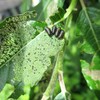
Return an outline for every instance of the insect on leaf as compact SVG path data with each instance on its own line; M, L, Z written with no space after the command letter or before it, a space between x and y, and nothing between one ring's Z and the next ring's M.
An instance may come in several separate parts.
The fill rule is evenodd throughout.
M50 38L47 34L48 33L43 32L42 33L37 36L37 37L32 40L26 45L23 47L21 51L12 58L5 66L6 67L10 66L9 67L9 71L10 70L8 74L9 74L8 82L13 83L11 84L16 84L20 82L22 82L24 84L31 84L31 86L35 85L41 78L43 75L43 74L47 69L50 66L51 62L50 57L53 56L54 56L61 50L63 46L64 40L58 40L58 39L54 37Z
M33 38L34 38L34 35L36 34L32 34L36 32L36 31L32 26L32 25L28 23L31 23L26 21L30 20L32 17L33 19L33 17L35 13L33 12L27 12L27 13L12 17L7 18L1 23L0 24L0 68L2 67L5 62L6 62L16 53L29 41Z
M64 42L64 40L58 40L57 38L53 37L52 38L47 35L44 31L39 33L39 35L35 37L35 33L39 30L36 29L42 28L47 24L43 24L42 27L40 22L40 24L36 22L36 23L33 21L27 21L23 20L17 23L18 24L14 24L15 22L17 22L13 20L16 17L12 17L11 20L14 22L11 23L13 24L12 26L11 25L7 24L11 27L9 28L8 27L5 31L3 26L5 26L7 27L5 23L4 23L1 27L1 31L0 36L1 34L0 41L1 39L0 45L1 43L0 60L0 80L4 80L2 81L0 81L0 89L2 89L3 88L5 83L10 83L16 86L17 85L20 83L25 85L29 84L32 86L34 85L42 78L43 74L51 64L50 56L54 56L62 49ZM34 27L34 25L37 25L37 27ZM16 28L14 28L12 27L13 25ZM6 22L7 23L9 23L9 22Z

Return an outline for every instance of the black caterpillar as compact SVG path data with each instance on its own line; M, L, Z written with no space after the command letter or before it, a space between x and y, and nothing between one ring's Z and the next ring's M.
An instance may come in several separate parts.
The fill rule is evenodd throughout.
M54 26L53 25L52 30L50 28L46 27L45 26L45 30L50 37L52 37L54 34L56 38L57 37L59 39L63 39L64 37L65 32L62 30L60 29L62 28L56 28L58 27Z

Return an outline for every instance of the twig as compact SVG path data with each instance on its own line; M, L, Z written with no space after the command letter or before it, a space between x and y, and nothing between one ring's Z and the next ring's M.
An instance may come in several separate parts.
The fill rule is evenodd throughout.
M63 51L59 52L59 55L58 53L56 64L54 69L53 72L50 82L44 94L43 95L42 99L40 100L46 100L50 97L52 96L54 90L57 80L58 76L58 72L61 68L62 66L62 62L63 52L61 52Z
M61 91L63 94L64 96L67 92L68 96L68 100L72 100L70 98L71 95L70 94L66 89L63 76L63 73L60 69L58 77L59 78L59 82L61 90ZM65 95L65 97L66 97L66 96Z

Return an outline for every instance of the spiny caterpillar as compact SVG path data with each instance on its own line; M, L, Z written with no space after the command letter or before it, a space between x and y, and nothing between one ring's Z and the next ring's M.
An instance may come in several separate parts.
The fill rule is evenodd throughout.
M45 30L50 37L54 35L56 36L54 37L57 37L59 39L63 39L64 35L64 31L60 29L62 28L56 28L58 27L54 26L53 25L52 30L50 28L46 27L45 26Z
M27 25L27 21L30 20L36 16L36 13L33 11L29 11L31 12L27 12L23 14L21 14L17 16L6 18L4 21L0 23L0 68L2 67L5 62L6 62L15 54L30 40L35 36L33 34L33 37L31 33L30 35L30 31L33 31L34 29L31 25ZM27 36L27 38L23 37L26 36Z

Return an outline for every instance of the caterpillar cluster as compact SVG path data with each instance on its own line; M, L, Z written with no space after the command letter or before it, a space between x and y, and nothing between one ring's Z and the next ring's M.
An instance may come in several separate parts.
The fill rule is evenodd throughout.
M50 37L52 37L54 34L56 38L57 37L59 39L63 39L64 37L65 32L60 28L57 28L55 25L54 27L53 25L52 30L50 28L46 27L45 26L45 30Z
M36 12L34 11L30 11L28 12L23 13L25 14L20 14L16 16L7 18L6 18L5 22L6 20L6 23L17 22L27 21L28 20L32 18L36 17Z
M17 27L19 27L18 23L19 25L20 21L21 23L25 21L31 20L31 19L36 17L36 12L34 11L28 11L30 12L26 12L26 13L15 16L7 18L1 23L0 24L0 31L10 32L14 30L15 31Z

